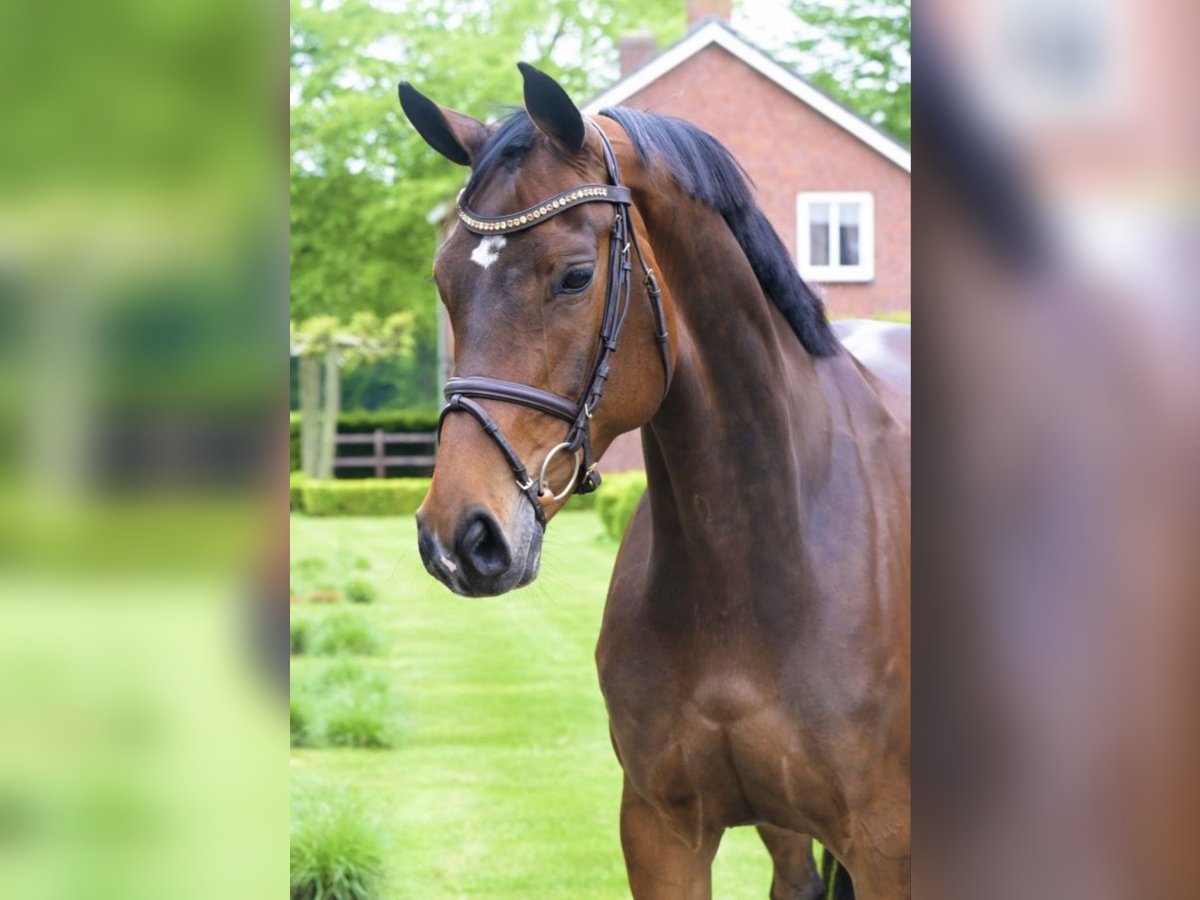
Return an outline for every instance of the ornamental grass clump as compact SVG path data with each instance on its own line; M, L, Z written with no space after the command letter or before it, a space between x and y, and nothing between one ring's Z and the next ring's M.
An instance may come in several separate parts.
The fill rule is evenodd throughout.
M368 656L380 654L381 642L371 625L371 621L358 611L345 610L331 613L317 618L313 621L311 638L305 644L311 654L325 656L338 656L345 655Z
M345 792L310 788L296 791L293 796L290 838L290 900L370 900L381 896L384 851L379 828L358 801Z
M386 673L356 660L344 659L318 665L301 667L293 671L292 688L292 723L291 742L293 747L352 747L368 749L386 749L396 745L400 732L399 706Z

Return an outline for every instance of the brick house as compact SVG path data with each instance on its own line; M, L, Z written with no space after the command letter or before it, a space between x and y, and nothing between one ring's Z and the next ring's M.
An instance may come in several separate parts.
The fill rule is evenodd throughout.
M633 35L620 41L621 78L582 109L593 116L607 106L625 106L686 119L714 135L732 152L751 178L760 206L793 254L804 278L820 292L832 317L865 317L879 312L910 311L911 151L751 45L728 25L731 0L687 0L689 34L660 53L652 37ZM610 472L643 468L640 436L635 432L620 437L605 454L602 469ZM446 361L451 340L446 327Z
M715 136L731 151L754 181L758 202L792 253L806 280L818 287L832 316L844 317L910 309L911 158L909 150L762 53L732 30L722 16L728 17L729 2L690 2L689 19L703 15L685 38L658 55L652 38L636 36L621 41L621 79L583 108L593 116L605 107L620 105L687 119Z

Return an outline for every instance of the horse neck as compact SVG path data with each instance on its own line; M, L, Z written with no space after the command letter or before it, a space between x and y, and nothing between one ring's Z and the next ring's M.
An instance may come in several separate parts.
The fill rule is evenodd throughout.
M674 303L677 346L671 391L643 432L656 547L668 546L690 557L688 570L700 577L720 577L706 569L720 559L723 569L745 573L778 568L779 553L803 552L793 543L801 538L805 491L829 471L830 425L829 393L818 368L823 365L806 352L781 314L764 294L740 246L719 215L675 190L675 195L646 191L638 201L654 256Z

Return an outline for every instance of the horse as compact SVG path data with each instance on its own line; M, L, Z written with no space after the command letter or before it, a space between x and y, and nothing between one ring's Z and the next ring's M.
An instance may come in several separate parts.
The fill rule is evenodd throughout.
M536 578L544 529L573 493L596 489L599 458L618 435L641 428L648 486L620 544L602 620L595 658L614 749L623 772L619 833L631 891L636 899L711 897L711 864L725 829L754 824L774 861L773 900L821 897L826 890L812 864L811 835L836 859L833 894L885 900L910 896L910 392L908 327L877 322L830 324L820 299L806 283L758 205L738 163L716 139L684 121L620 107L585 118L558 82L522 62L524 109L492 125L438 105L404 81L398 94L408 120L433 149L471 171L455 207L457 219L434 256L433 274L454 334L454 376L447 384L438 458L428 494L417 512L419 550L428 572L460 596L498 596Z

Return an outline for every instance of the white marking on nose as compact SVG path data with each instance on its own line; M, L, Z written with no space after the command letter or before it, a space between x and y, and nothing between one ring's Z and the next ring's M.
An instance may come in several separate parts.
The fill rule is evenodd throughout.
M485 269L498 260L500 250L506 245L506 239L501 236L486 236L481 239L480 243L471 254L471 260Z
M457 570L457 566L453 561L446 556L441 556L441 561L448 570L453 573Z

